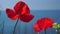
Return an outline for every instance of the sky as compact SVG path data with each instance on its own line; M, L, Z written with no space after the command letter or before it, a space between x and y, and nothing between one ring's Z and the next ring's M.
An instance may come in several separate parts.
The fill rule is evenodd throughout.
M4 10L9 7L10 8L14 9L13 8L14 6L17 2L22 1L24 1L27 5L28 3L29 8L32 10L60 10L60 0L0 0L0 9Z

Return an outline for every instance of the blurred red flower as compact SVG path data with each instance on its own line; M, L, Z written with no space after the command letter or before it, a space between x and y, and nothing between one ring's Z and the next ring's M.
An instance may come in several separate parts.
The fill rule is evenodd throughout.
M36 28L39 27L40 30L47 29L52 27L54 22L52 19L48 18L42 18L38 20L37 20L36 24L37 22L37 27ZM33 28L36 30L37 30L37 29ZM35 27L35 25L33 26Z
M40 30L39 26L37 25L39 24L34 24L33 29L37 32L41 31Z
M9 8L6 9L6 13L9 18L13 20L17 20L15 19L20 18L20 20L25 21L23 22L28 22L32 20L34 17L34 16L30 14L30 10L28 6L28 5L21 1L17 2L19 3L15 3L17 4L15 5L13 10Z

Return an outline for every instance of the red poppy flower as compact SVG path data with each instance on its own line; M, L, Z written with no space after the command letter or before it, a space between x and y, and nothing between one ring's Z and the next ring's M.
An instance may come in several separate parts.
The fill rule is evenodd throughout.
M53 25L54 21L52 19L48 18L41 18L43 19L39 19L37 22L37 24L38 24L40 29L42 30L43 29L51 28Z
M37 32L41 31L39 30L47 29L52 27L54 22L52 19L48 18L43 18L38 20L37 20L36 24L34 26L34 30Z
M9 18L13 20L17 20L15 19L20 18L20 20L25 21L23 22L28 22L32 20L34 17L34 16L30 14L30 10L28 6L28 5L21 1L17 3L15 4L17 5L15 5L13 10L9 8L6 9L6 13Z

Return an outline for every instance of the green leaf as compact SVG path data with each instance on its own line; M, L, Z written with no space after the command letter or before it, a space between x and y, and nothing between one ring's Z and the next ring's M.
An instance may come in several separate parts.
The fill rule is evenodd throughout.
M60 28L60 24L58 24L58 28Z
M59 25L56 23L54 23L53 26L53 28L58 28Z

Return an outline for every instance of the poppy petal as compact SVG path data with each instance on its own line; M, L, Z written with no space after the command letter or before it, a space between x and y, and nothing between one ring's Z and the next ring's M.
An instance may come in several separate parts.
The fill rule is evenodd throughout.
M21 14L30 13L30 9L29 9L28 5L21 1L20 1L17 3L16 4L14 7L14 11L15 10L17 14Z
M7 8L6 11L7 16L11 19L14 20L16 20L18 16L12 9Z
M20 14L30 14L30 10L28 6L25 4L22 10L22 13Z
M40 19L37 23L38 24L40 29L44 29L51 28L53 25L54 21L52 19L48 18L44 18Z
M34 26L33 27L36 32L40 32L40 28L39 28L38 24L34 24Z
M42 24L44 23L40 22L43 20L39 19L38 19L36 23L37 23L40 29L41 30L45 28L41 26L44 26Z
M20 18L20 20L24 22L28 22L32 20L34 17L33 15L29 14L24 14L26 15L21 15Z

